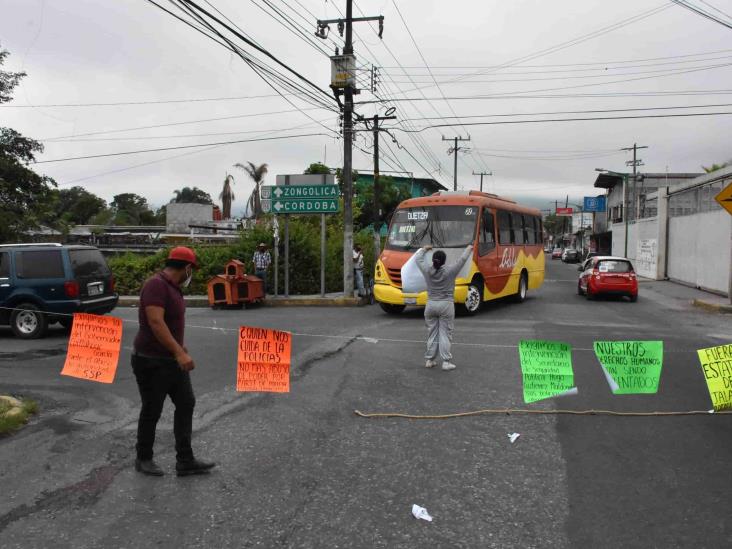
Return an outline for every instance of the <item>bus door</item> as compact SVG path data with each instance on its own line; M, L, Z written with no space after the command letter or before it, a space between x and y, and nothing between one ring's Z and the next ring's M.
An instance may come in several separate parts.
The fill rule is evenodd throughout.
M498 265L500 261L497 251L496 228L494 212L485 207L482 211L478 233L477 246L476 261L478 268L482 275L486 286L491 293L495 294L497 285ZM484 300L490 297L484 292Z

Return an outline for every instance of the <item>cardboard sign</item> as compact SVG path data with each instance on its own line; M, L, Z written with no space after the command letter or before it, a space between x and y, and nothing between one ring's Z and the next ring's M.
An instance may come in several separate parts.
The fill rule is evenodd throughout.
M104 383L113 383L119 359L122 336L122 320L116 317L95 315L84 313L74 313L73 318L73 323L69 340L66 360L61 374L82 379Z
M270 392L289 392L290 376L291 345L292 339L291 333L277 330L242 326L239 330L239 338L237 372L237 391Z
M663 358L663 341L599 341L594 343L593 348L613 394L657 394L661 374Z
M577 394L577 389L574 384L571 356L571 346L565 343L549 341L528 340L519 342L519 351L523 381L523 391L525 404L553 397Z
M728 409L732 409L732 344L702 349L697 351L702 368L714 408L716 411Z

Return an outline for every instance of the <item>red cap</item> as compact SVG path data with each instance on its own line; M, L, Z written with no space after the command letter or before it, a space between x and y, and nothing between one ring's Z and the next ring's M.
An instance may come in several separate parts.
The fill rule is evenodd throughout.
M185 261L193 265L193 267L198 267L195 253L192 249L182 246L172 248L168 256L168 259L176 260Z

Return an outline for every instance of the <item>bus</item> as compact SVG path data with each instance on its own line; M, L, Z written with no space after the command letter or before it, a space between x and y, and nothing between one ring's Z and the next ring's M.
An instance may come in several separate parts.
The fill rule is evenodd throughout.
M403 293L401 285L401 268L417 249L428 244L445 252L448 264L456 260L468 244L474 244L473 257L465 265L456 278L454 300L467 314L476 314L485 301L511 296L518 302L523 302L528 290L538 289L543 283L545 263L541 214L538 209L522 206L509 199L477 191L460 192L438 192L433 195L409 199L399 204L392 217L385 246L375 266L374 297L384 311L390 314L400 314L407 305L426 306L427 291L416 294Z

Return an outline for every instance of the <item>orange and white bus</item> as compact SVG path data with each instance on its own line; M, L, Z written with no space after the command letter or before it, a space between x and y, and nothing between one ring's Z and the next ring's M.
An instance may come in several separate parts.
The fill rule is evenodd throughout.
M439 192L429 196L410 199L402 202L395 211L390 224L386 245L375 266L374 297L387 313L398 314L408 305L425 306L427 301L427 292L406 295L401 289L401 268L416 250L427 244L446 252L448 264L455 261L467 245L473 243L474 249L472 260L467 262L456 279L454 299L469 314L475 314L486 301L513 295L518 302L524 301L528 290L538 288L543 284L545 264L541 215L538 209L522 206L509 199L477 191L463 192Z

